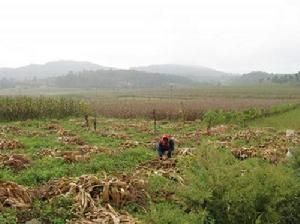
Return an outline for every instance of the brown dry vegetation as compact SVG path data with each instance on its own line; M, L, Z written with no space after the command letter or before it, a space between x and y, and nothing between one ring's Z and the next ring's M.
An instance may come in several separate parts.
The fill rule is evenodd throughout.
M192 184L201 182L187 169L200 159L201 165L209 167L206 171L202 170L198 173L209 172L209 176L215 175L219 178L231 165L234 172L230 171L234 177L224 177L225 181L219 181L225 186L231 181L236 182L231 178L251 178L257 167L254 161L265 160L264 166L271 167L275 170L283 164L287 164L286 153L289 148L300 144L298 131L287 132L283 131L279 132L270 128L244 128L231 124L214 126L209 130L205 127L200 127L198 122L173 122L159 121L159 131L171 133L176 143L175 155L170 159L161 160L155 158L154 147L160 136L153 133L152 126L147 120L115 119L98 118L98 129L94 131L84 127L84 117L63 120L37 121L32 121L26 133L24 127L26 122L12 124L0 127L4 134L10 134L18 138L30 131L40 131L46 133L47 139L53 143L44 148L44 139L38 139L43 144L36 144L37 150L30 149L30 142L23 137L19 141L24 144L24 149L20 149L16 154L7 154L12 150L4 151L0 156L0 166L4 175L0 185L0 211L7 213L7 208L16 209L20 224L38 217L43 223L50 223L43 220L53 220L57 214L66 205L54 205L54 211L42 210L34 203L38 201L44 205L50 206L53 201L70 199L71 206L68 211L71 216L67 219L61 215L64 223L74 224L85 223L116 223L139 223L136 218L141 218L144 223L148 223L147 214L157 211L162 201L176 207L180 214L188 216L195 214L186 210L178 210L182 205L194 210L198 206L190 204L190 197L196 197L202 193L197 186L194 192ZM62 138L71 137L77 137L85 142L84 146L72 141L57 141L58 137ZM27 181L22 181L22 177L16 171L21 172L22 176L30 176L30 181L39 180L33 184ZM169 220L173 217L161 218L161 214L157 214L155 219ZM211 209L210 213L212 217L219 217L215 210ZM219 166L220 158L226 158L225 165ZM49 168L54 170L48 178L43 179L47 174ZM139 214L131 211L129 206L135 206ZM216 199L207 202L214 208ZM128 169L122 169L133 163L136 164ZM47 212L47 216L42 216L41 210ZM149 153L149 157L141 158L144 154ZM202 194L209 196L209 189ZM27 215L20 217L24 209ZM130 157L126 161L126 152ZM109 165L99 168L104 163ZM201 223L197 221L185 223ZM61 171L55 171L58 166ZM12 162L6 164L7 159ZM240 184L236 189L244 186ZM220 190L220 185L215 188ZM162 223L156 221L152 223Z
M153 117L153 111L155 108L157 119L173 119L184 118L187 120L194 120L202 117L207 110L219 109L230 110L245 110L253 107L260 108L268 108L275 105L279 105L287 102L287 100L279 99L258 99L218 98L213 98L205 97L207 98L183 100L169 100L165 99L155 100L150 99L148 100L115 100L111 101L105 100L97 100L91 102L91 108L93 112L108 117L126 118Z

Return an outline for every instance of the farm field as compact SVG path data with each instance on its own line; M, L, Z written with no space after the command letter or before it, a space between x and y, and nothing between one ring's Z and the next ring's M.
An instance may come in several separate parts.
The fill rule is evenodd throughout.
M287 128L294 129L300 129L300 110L298 107L298 109L290 111L286 113L279 114L279 115L266 118L262 118L254 120L255 121L250 122L249 126L264 127L269 127L267 126L273 127L279 129L285 129L283 128L289 129Z
M299 86L283 85L277 85L273 84L271 85L267 85L231 86L201 85L197 87L185 88L172 88L169 86L165 88L152 89L115 89L113 90L87 89L42 87L38 88L33 87L31 88L23 88L22 86L8 89L0 89L0 96L19 96L17 95L37 96L41 95L46 96L65 96L86 99L130 99L169 99L188 100L211 97L212 98L227 98L231 99L235 98L250 99L248 98L257 99L261 98L264 99L300 99L300 91Z
M208 131L203 121L163 120L157 122L157 131L154 132L153 121L148 119L125 119L97 117L96 130L93 130L93 118L90 116L90 129L87 128L83 116L73 116L60 119L38 119L0 123L0 223L25 223L31 221L43 223L189 223L297 223L300 219L299 212L300 208L299 145L299 107L282 113L252 120L245 126L234 124L216 125ZM161 161L157 159L155 144L163 133L169 133L175 138L176 148L173 158ZM287 149L293 149L293 158L286 158ZM287 136L286 129L295 130ZM277 125L280 119L284 125ZM295 122L285 122L290 119Z
M0 160L0 224L300 224L300 38L300 0L232 1L177 0L83 1L34 0L22 1L11 0L0 2Z

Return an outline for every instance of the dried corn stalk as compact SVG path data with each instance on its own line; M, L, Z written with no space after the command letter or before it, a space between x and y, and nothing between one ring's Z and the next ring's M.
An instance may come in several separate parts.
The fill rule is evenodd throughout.
M122 213L122 214L117 212L108 204L107 203L106 207L94 208L94 211L86 213L84 217L74 220L69 221L68 224L123 224L138 224L139 222L128 214L129 213Z
M78 178L63 178L55 180L50 181L39 189L42 198L49 199L62 194L76 195L77 198L79 201L78 197L82 199L82 203L85 204L85 197L88 200L90 196L93 200L101 201L106 203L110 203L118 207L126 203L132 202L137 203L143 205L145 202L145 181L136 177L123 175L119 178L110 178L98 179L97 177L84 175ZM83 206L82 210L86 210L85 206Z
M17 140L1 139L0 140L0 150L3 149L18 149L26 147L22 144L22 143Z
M195 148L177 148L175 151L175 155L184 156L193 156L194 154Z
M297 134L297 132L288 131L288 135L285 133L277 133L273 130L264 128L264 129L258 128L260 129L248 129L239 131L232 135L220 135L219 138L220 140L216 142L211 142L212 145L228 149L232 152L234 156L240 159L243 159L255 157L261 157L273 163L276 163L280 160L285 160L287 149L300 143L300 139ZM245 142L245 146L237 146L235 141L239 141L239 145L241 142Z
M31 205L32 201L35 196L35 195L34 191L30 190L29 189L12 182L6 181L0 181L0 212L3 208L8 207L10 207L18 209L27 209L31 207Z
M91 158L91 154L106 153L112 153L113 151L107 148L102 148L94 146L85 145L81 147L80 146L79 150L67 151L55 149L44 149L38 152L36 156L45 156L50 157L63 159L66 161L70 162L87 161Z
M139 144L139 142L137 141L130 140L126 140L126 141L121 143L120 146L121 149L125 149L134 148L138 146Z
M183 179L180 174L178 169L176 167L176 160L172 159L158 160L160 159L154 159L141 164L136 168L135 175L144 175L148 176L153 175L158 175L163 176L169 179L171 179L180 183L181 184L183 184Z
M71 136L63 135L59 137L58 140L65 144L81 145L84 145L85 142L78 136Z
M9 167L16 170L20 170L27 167L30 163L29 159L28 159L22 155L10 155L0 154L0 167Z

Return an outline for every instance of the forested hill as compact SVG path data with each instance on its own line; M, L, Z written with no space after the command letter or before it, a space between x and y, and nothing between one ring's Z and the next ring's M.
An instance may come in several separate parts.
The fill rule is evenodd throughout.
M295 85L296 84L300 84L300 72L292 74L276 74L268 73L260 71L254 71L249 73L248 73L236 78L235 82L241 84L259 84L268 83L287 84L291 84Z
M75 73L71 72L66 75L57 77L53 77L46 80L47 85L64 88L150 88L161 87L165 86L169 88L170 85L179 86L189 86L197 84L196 82L184 77L173 75L160 74L156 74L138 71L130 70L99 70L95 71L87 71L79 72Z
M225 79L231 78L232 74L230 74L206 67L202 66L189 65L169 64L160 64L156 65L151 65L147 66L135 67L132 68L133 70L142 71L153 73L158 73L167 74L178 75L190 78L194 80L195 80L203 82L221 82Z

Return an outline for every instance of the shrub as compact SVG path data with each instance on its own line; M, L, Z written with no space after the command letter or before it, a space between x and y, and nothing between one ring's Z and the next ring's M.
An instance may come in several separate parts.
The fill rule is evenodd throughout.
M150 211L147 214L145 218L145 223L166 224L186 224L195 223L200 224L209 223L213 223L213 221L209 221L207 218L207 213L205 212L201 212L197 213L193 212L187 213L184 210L180 205L167 202L163 202L165 203L160 203L154 204L150 207Z
M190 210L196 213L207 211L210 220L214 220L218 223L299 223L300 219L299 213L300 209L300 180L295 175L293 170L282 165L274 166L260 159L250 159L243 161L236 160L228 151L218 151L209 149L201 149L196 160L190 163L187 171L185 175L187 184L180 189L177 194L182 197L184 202Z
M50 223L61 224L66 223L66 220L69 220L75 217L75 215L72 210L72 206L74 202L71 198L65 196L61 196L56 198L55 198L48 203L41 201L35 201L33 209L34 216L39 219L42 223Z
M12 209L6 209L0 213L0 223L3 224L17 224L17 214L16 210Z
M250 108L242 111L234 110L210 110L204 113L202 120L205 122L208 128L219 124L228 123L234 123L239 124L243 126L245 126L246 122L260 117L264 117L280 113L282 113L295 109L300 106L300 104L287 104L283 105L279 105L268 108Z

